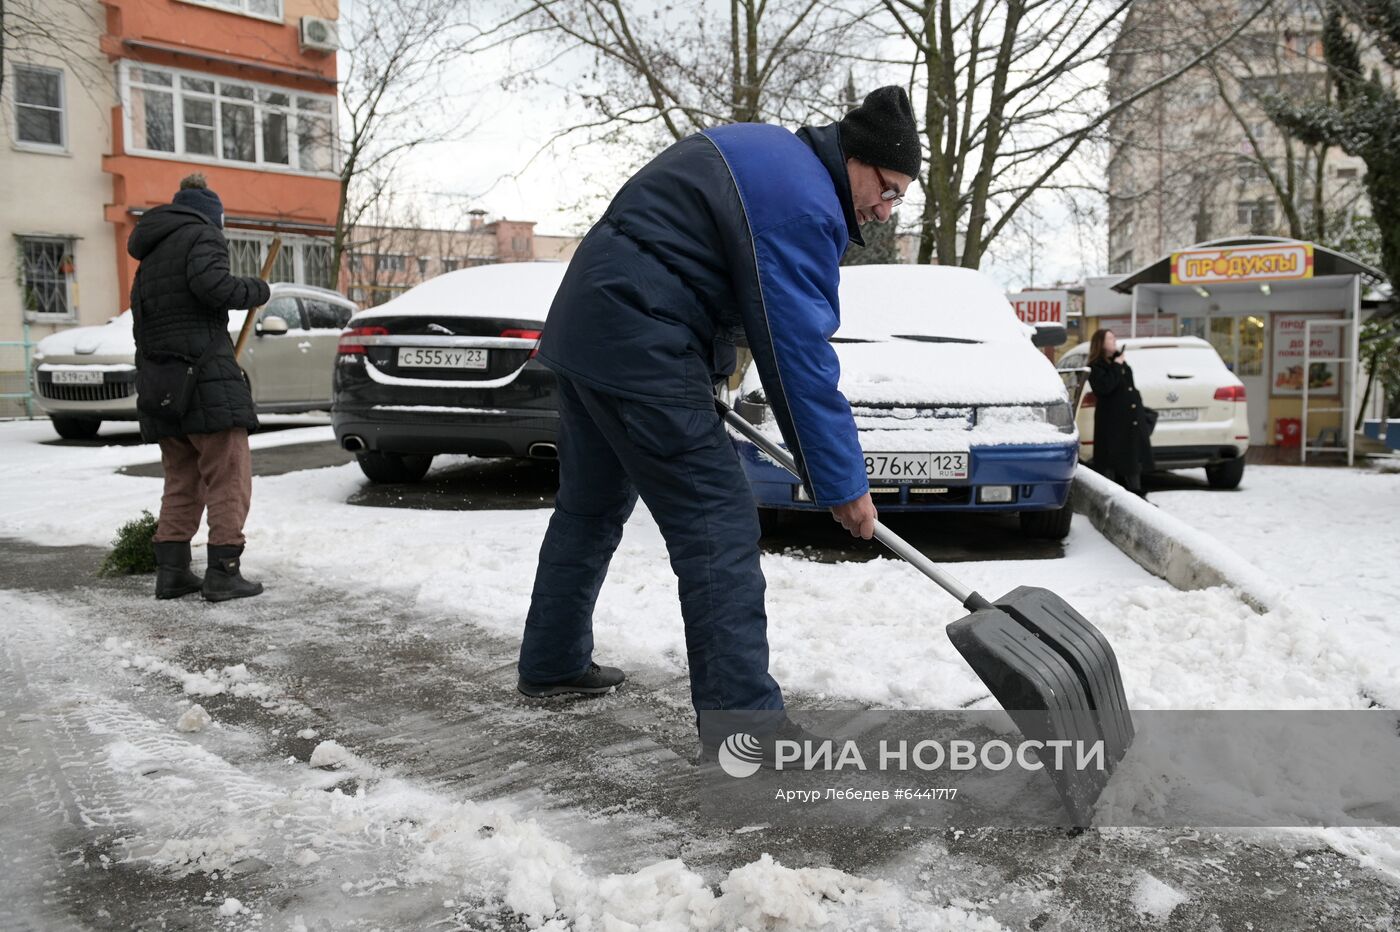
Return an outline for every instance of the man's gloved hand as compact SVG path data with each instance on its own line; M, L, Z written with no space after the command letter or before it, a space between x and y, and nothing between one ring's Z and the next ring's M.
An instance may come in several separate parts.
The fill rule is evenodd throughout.
M867 540L873 537L877 517L877 513L870 494L868 492L859 498L847 503L830 508L834 519L853 535Z

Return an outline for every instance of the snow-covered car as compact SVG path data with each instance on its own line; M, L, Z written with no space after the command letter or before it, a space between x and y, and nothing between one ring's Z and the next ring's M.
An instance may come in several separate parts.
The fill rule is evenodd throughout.
M530 262L473 267L440 275L375 308L356 314L341 338L335 369L332 420L337 441L356 456L363 473L374 482L411 482L423 478L437 453L459 453L485 457L556 458L557 416L554 375L534 358L547 313L567 267L564 263Z
M831 339L841 364L840 386L854 413L874 502L884 512L957 511L1017 512L1024 533L1057 540L1067 535L1072 515L1070 489L1077 460L1078 441L1066 391L1052 364L1032 344L1033 329L1019 321L1000 287L977 271L952 267L891 265L843 268L840 287L841 326ZM802 486L749 442L732 436L767 527L782 510L819 510ZM733 396L737 412L780 440L755 367L750 366Z
M1204 466L1211 488L1236 489L1243 476L1249 440L1245 386L1238 377L1232 373L1209 342L1197 337L1124 338L1118 340L1145 405L1158 411L1158 420L1150 441L1156 466L1163 470ZM1093 457L1095 397L1085 381L1089 345L1082 344L1066 352L1057 365L1062 373L1073 377L1077 399L1076 419L1081 440L1081 459L1089 463Z
M332 372L340 333L358 307L336 291L301 284L273 283L269 302L259 310L254 332L239 361L249 378L256 407L260 413L324 410L330 408ZM57 433L67 439L87 439L95 436L103 420L136 420L135 351L132 313L127 309L104 325L80 327L54 334L40 340L33 357L32 381L36 403L50 418ZM229 311L230 337L236 339L248 312Z

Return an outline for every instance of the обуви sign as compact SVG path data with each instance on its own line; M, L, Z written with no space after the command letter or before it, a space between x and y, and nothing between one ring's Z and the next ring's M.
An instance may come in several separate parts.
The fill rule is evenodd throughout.
M1177 252L1171 255L1171 284L1176 285L1198 285L1237 282L1294 280L1312 278L1314 265L1313 245L1309 243L1297 243Z
M1025 291L1007 295L1008 299L1013 306L1019 319L1025 323L1035 325L1040 324L1045 325L1064 326L1069 302L1069 292L1062 290L1045 290L1041 291Z

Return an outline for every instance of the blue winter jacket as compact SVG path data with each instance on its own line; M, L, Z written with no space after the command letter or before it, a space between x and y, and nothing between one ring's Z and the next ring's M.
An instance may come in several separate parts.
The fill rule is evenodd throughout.
M861 245L837 124L792 131L766 124L736 124L708 130L675 143L636 173L622 188L577 249L553 303L538 358L556 372L604 392L653 403L712 408L714 384L734 371L736 342L746 342L754 358L772 412L816 502L827 507L852 501L868 491L864 462L848 402L838 390L839 363L828 340L839 325L839 262L850 241Z

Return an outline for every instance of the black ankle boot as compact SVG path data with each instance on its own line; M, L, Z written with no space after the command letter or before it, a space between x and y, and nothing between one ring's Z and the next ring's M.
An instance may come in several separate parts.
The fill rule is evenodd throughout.
M203 579L190 570L191 548L189 541L172 541L170 542L155 542L153 546L157 567L155 594L157 599L171 599L200 591L203 585Z
M240 545L212 545L208 545L208 565L202 588L203 599L216 602L259 595L263 590L262 584L245 579L240 572L240 560L244 547Z

